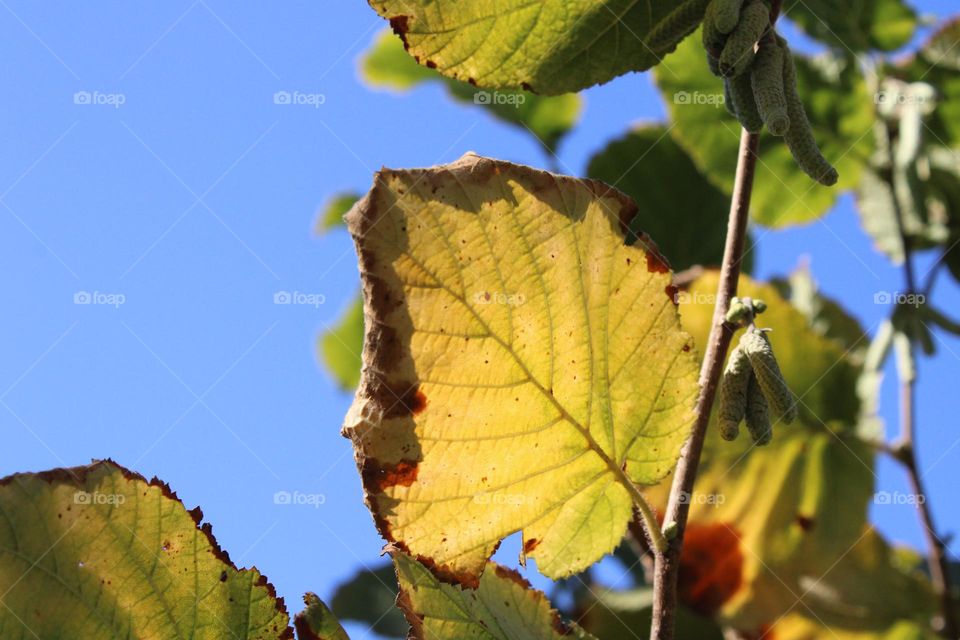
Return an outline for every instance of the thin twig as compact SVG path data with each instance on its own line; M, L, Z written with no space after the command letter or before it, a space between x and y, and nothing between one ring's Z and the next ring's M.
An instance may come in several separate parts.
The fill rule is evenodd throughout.
M894 459L900 461L907 472L926 539L930 556L929 563L932 584L940 602L943 627L940 631L944 637L952 639L958 638L958 625L953 608L952 588L945 545L937 534L917 461L916 452L915 388L916 375L900 380L901 431L899 440L894 450ZM889 134L887 147L890 158L890 170L883 175L891 190L894 213L903 249L903 272L908 295L912 296L918 292L913 263L912 248L906 232L903 214L896 192L893 173L896 169L893 156L892 143ZM915 350L911 341L911 359Z
M737 170L728 223L727 236L716 299L713 320L700 373L700 391L695 409L696 417L691 435L682 449L672 484L664 522L675 522L677 526L676 536L670 543L666 552L658 555L654 575L654 595L651 640L673 640L677 602L677 581L681 548L695 479L712 407L724 362L735 330L726 323L724 317L732 297L736 294L749 214L749 206L756 166L759 136L743 130L741 136Z

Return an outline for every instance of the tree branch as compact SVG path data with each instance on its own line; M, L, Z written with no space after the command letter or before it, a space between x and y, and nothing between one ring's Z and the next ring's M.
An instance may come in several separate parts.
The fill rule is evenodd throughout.
M917 461L916 451L915 389L916 376L907 379L901 378L900 383L901 431L899 441L893 449L894 458L903 464L909 478L928 548L931 581L941 604L942 628L940 632L944 637L952 639L960 637L960 631L953 608L952 588L945 545L937 534ZM897 197L893 173L896 169L893 156L892 141L888 133L887 147L891 164L889 172L884 176L891 190L894 212L903 250L903 270L907 294L912 296L918 292L912 257L912 248L906 232L902 209ZM915 350L911 341L911 359ZM933 287L931 278L926 289Z
M673 640L677 604L677 582L680 556L691 496L712 407L725 359L735 330L724 319L731 298L735 295L739 278L757 158L759 136L742 130L737 169L728 222L727 236L716 299L712 324L700 373L700 391L695 409L696 417L691 435L682 449L672 484L664 523L675 522L677 526L676 537L671 540L666 552L657 555L654 577L653 619L650 640Z

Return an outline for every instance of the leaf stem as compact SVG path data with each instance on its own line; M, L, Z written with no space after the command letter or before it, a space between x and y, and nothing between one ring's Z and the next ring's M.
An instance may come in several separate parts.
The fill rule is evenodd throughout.
M897 445L893 448L894 458L902 464L909 478L926 540L930 557L928 562L933 586L940 601L942 621L941 634L947 638L957 638L959 628L953 608L952 587L945 545L937 534L916 456L915 374L908 378L900 378L900 436ZM913 265L911 244L906 232L903 214L896 192L893 177L895 169L891 137L888 130L888 149L891 170L883 175L893 195L893 208L903 251L903 273L908 296L918 293ZM915 350L911 339L911 353Z
M657 555L654 576L653 617L650 640L673 640L677 604L677 582L683 538L690 506L690 499L713 405L723 366L735 329L724 319L731 299L736 293L745 241L750 202L755 174L759 136L742 129L737 168L729 215L726 241L712 324L700 373L700 390L695 409L696 416L692 432L681 451L670 493L664 522L676 522L677 531L666 552Z

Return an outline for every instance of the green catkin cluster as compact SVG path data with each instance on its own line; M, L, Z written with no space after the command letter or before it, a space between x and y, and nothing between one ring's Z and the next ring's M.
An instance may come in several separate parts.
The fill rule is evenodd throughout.
M747 396L749 383L753 375L749 359L740 347L736 347L731 353L726 366L721 383L719 409L718 413L720 434L723 439L730 441L735 440L739 433L739 423L744 419L747 405Z
M756 376L751 376L749 382L745 419L747 429L756 445L761 446L768 444L772 439L772 428L769 404L761 389Z
M752 133L759 133L762 129L764 122L758 109L749 73L734 77L725 79L725 83L729 86L734 109L742 127Z
M784 87L783 63L784 51L773 38L766 38L756 55L753 69L750 78L758 112L770 133L777 136L782 136L788 131L790 124Z
M714 15L714 24L718 32L724 34L729 34L733 32L740 20L740 13L744 0L716 0L716 7Z
M770 27L769 10L765 4L759 0L755 0L746 5L740 14L740 19L735 28L727 39L720 57L720 72L725 77L737 77L748 71L753 63L756 45ZM724 0L714 0L714 2L724 2Z
M801 100L797 90L796 71L792 56L786 43L781 37L777 40L784 52L783 71L783 82L786 94L787 109L790 125L783 137L799 167L813 179L826 186L831 186L838 181L838 172L823 156L815 140Z
M703 19L710 0L685 0L659 23L648 35L646 40L648 48L655 53L660 54L665 52L673 47L688 34L694 31Z
M741 337L740 346L747 355L760 388L776 417L785 423L791 423L796 417L796 404L792 393L788 387L776 360L771 344L763 332L755 330L749 330Z
M725 440L732 441L738 437L740 421L744 421L754 443L759 446L767 444L772 440L772 418L776 418L785 423L791 423L796 417L796 406L793 395L787 386L774 357L771 345L763 332L751 327L741 337L739 344L730 354L721 383L718 416L720 436Z
M774 135L782 136L799 167L813 179L826 186L833 186L839 179L838 173L822 154L817 144L797 90L797 77L793 59L785 40L774 32L770 24L769 7L763 0L711 0L704 10L702 36L710 72L725 79L724 87L727 110L739 120L744 129L755 134L764 126Z

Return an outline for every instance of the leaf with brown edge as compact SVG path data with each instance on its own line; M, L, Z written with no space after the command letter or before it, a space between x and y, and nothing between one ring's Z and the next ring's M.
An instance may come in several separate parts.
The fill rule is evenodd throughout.
M547 96L580 90L632 71L642 71L653 67L700 23L708 0L605 0L601 3L594 0L502 0L498 2L458 2L454 0L368 0L372 7L387 20L408 51L420 64L444 75L479 87L505 89L523 89Z
M35 640L39 638L81 638L85 640L111 640L115 638L176 638L256 640L292 640L293 634L283 599L278 597L272 585L255 569L238 569L214 539L209 524L201 524L202 514L199 507L189 512L165 483L147 479L108 460L86 466L12 475L0 480L0 507L5 519L0 531L0 584L4 590L0 618L0 633L4 640Z
M330 609L314 593L306 593L303 598L306 608L295 616L294 623L297 633L297 640L350 640L348 636Z
M512 640L520 638L527 640L557 640L561 638L589 640L594 637L573 623L563 620L542 592L533 589L530 584L515 571L492 562L482 576L476 590L444 583L414 559L395 548L392 552L400 586L397 602L411 626L409 638L427 640Z
M383 537L428 564L443 579L474 586L500 539L522 529L527 553L547 577L562 577L584 569L617 546L632 515L634 484L654 484L671 471L690 427L698 374L690 337L680 329L668 266L645 235L628 247L623 230L637 210L632 200L602 183L568 178L469 154L454 164L419 170L378 172L373 188L346 217L357 247L364 290L366 325L363 378L343 430L353 441L368 503Z

